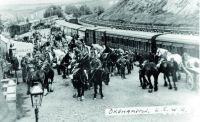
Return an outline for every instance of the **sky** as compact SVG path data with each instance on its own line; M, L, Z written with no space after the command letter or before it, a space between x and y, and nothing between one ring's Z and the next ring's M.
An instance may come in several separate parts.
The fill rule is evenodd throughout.
M4 5L17 4L31 4L46 3L65 3L63 2L68 3L69 3L81 1L85 1L83 0L0 0L0 5Z

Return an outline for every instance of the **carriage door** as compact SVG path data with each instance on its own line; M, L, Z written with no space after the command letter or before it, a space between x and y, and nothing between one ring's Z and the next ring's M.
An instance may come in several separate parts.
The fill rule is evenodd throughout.
M181 55L183 54L183 44L181 44L175 43L177 44L173 44L172 49L173 53L177 53Z
M85 35L85 42L88 46L89 44L89 34L88 30L86 30Z

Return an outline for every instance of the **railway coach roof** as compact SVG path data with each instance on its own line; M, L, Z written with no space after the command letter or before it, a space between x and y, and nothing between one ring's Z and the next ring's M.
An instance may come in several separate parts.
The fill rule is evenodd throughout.
M10 43L11 39L9 39L2 35L0 35L0 41L2 41L6 43Z
M165 35L161 35L156 38L157 41L161 41L174 42L179 43L190 44L199 45L200 40L200 36L194 36L188 35L184 35L170 34L163 34Z
M60 26L69 27L69 28L78 29L82 27L83 27L83 26L71 23L67 22L64 20L56 20L56 24Z
M106 33L114 35L116 35L128 37L132 37L135 38L133 37L139 38L150 39L155 35L160 34L158 33L150 32L136 31L123 30L113 29L106 29Z

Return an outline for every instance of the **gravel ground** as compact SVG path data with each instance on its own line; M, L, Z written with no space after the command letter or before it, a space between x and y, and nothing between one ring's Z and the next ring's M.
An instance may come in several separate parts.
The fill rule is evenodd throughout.
M200 103L196 92L188 90L186 85L185 80L182 80L177 83L178 91L169 90L163 86L163 78L161 75L159 78L159 91L157 92L150 93L146 90L142 90L139 86L138 75L138 69L136 68L131 75L127 75L127 79L123 80L118 76L111 77L111 81L109 86L103 86L103 91L105 98L103 100L99 97L95 100L92 99L93 95L93 89L85 92L85 100L81 102L76 99L72 97L73 93L73 88L71 83L68 79L64 81L61 76L55 75L54 86L54 92L47 95L43 97L42 105L39 109L39 121L42 122L157 122L197 122L199 118L198 115L200 115L197 110L198 106L196 106ZM105 116L105 109L108 108L139 107L154 106L161 106L164 105L188 105L191 107L191 111L189 113L181 114L159 114L137 115L113 116ZM17 113L18 115L17 122L28 122L35 121L34 110L31 106L31 102L30 97L26 95L26 83L20 83L17 88ZM184 76L181 79L185 79Z

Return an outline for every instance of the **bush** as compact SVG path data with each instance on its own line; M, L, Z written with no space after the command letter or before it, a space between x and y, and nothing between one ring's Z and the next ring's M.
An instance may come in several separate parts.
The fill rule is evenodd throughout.
M64 17L63 16L62 10L60 6L51 6L49 7L45 10L44 17L45 18L52 16L58 15L56 16L60 17Z

